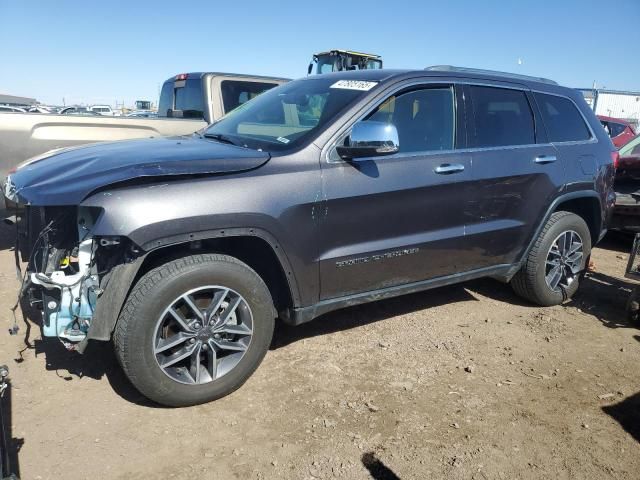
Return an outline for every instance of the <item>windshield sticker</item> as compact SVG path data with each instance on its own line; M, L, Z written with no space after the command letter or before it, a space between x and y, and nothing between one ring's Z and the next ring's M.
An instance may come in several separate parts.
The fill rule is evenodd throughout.
M365 81L357 80L341 80L331 85L330 89L331 88L347 89L354 90L367 91L376 86L378 82Z
M277 137L278 138L276 139L282 143L287 144L291 141L290 140L284 137Z

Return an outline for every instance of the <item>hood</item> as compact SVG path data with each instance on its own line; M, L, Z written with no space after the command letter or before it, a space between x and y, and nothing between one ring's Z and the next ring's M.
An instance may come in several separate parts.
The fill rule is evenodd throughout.
M45 206L78 204L95 190L109 185L144 177L165 177L185 175L216 174L239 172L259 167L268 161L270 157L268 153L221 143L214 140L201 138L195 135L190 137L173 137L102 143L53 151L26 162L6 179L5 194L9 200L18 203Z

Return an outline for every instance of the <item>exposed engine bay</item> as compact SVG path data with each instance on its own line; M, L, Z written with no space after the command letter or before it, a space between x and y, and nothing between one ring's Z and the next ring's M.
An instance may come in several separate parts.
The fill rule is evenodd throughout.
M131 243L118 237L94 237L91 232L95 222L101 212L99 208L76 207L50 207L44 208L24 207L17 211L14 220L17 226L17 249L26 265L19 296L21 300L42 311L42 334L47 337L57 337L69 350L75 350L80 342L86 339L109 274L115 265L135 258L138 251ZM16 267L21 272L20 260L16 252Z

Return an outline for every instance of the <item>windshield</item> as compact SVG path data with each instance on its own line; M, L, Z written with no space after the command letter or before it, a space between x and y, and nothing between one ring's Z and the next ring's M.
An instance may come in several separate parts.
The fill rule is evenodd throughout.
M317 61L316 73L319 74L330 73L334 71L335 57L328 55L317 56L318 60Z
M620 148L619 152L620 156L625 156L629 155L637 153L636 152L636 147L640 147L640 135L638 135L626 144Z
M295 148L314 135L331 122L336 115L375 86L377 82L366 82L354 80L341 80L333 78L306 79L294 81L268 91L235 109L210 127L204 132L205 136L222 136L231 142L251 148L269 151L282 151Z

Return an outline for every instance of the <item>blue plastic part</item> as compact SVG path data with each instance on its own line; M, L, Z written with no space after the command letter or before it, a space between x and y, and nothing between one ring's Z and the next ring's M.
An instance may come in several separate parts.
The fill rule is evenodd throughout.
M59 337L64 336L65 330L72 325L77 317L80 321L80 331L84 334L86 334L95 309L96 301L96 294L90 289L86 289L85 294L81 296L81 302L75 301L68 289L63 289L62 298L57 310L49 314L49 322L43 326L43 335L47 337Z

